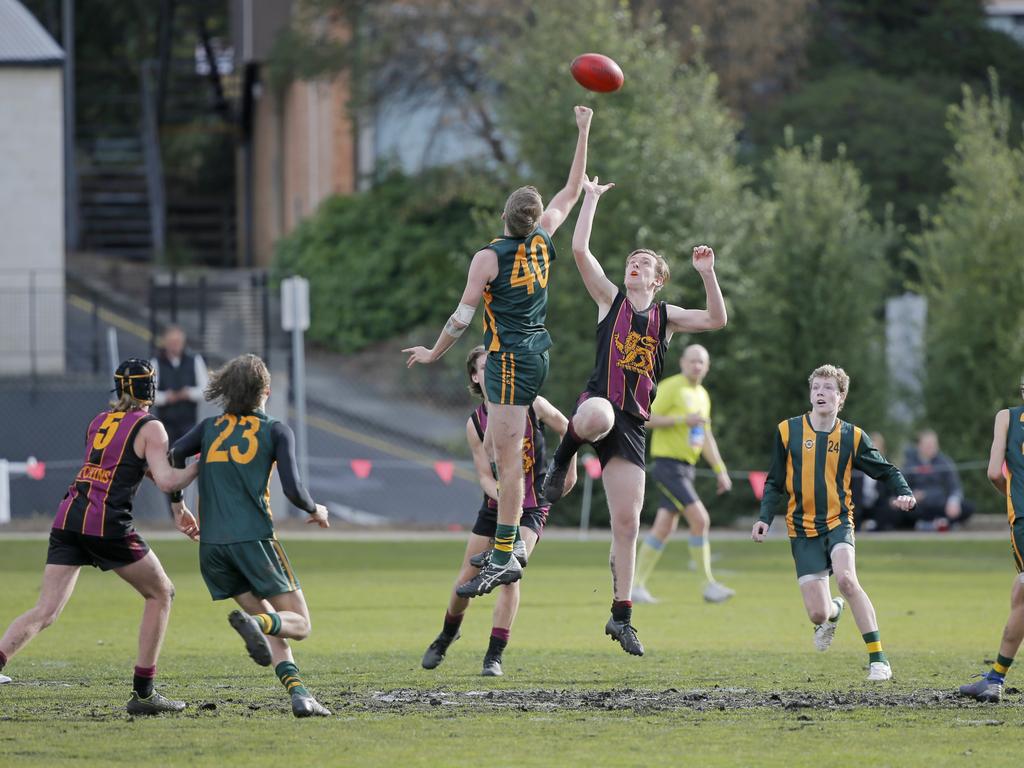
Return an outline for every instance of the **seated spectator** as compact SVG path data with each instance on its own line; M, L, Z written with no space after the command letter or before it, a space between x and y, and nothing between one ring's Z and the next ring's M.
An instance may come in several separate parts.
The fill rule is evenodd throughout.
M892 516L903 514L889 506L890 498L884 485L855 468L852 473L851 491L853 496L855 525L857 530L871 531L892 529L893 525ZM872 432L869 437L882 456L886 453L885 439L881 432Z
M913 527L918 530L947 530L953 525L962 525L972 514L974 506L964 501L959 475L953 461L939 450L939 441L935 430L925 429L919 433L916 446L908 449L903 470L917 500L917 507L908 515L914 520Z

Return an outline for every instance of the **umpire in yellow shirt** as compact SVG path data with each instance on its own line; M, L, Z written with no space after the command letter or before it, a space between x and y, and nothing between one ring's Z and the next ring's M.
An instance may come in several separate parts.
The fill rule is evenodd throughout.
M650 474L662 496L653 526L639 547L632 598L635 603L658 603L646 588L646 581L654 569L668 540L678 525L680 512L684 515L690 530L689 547L693 571L703 569L706 580L702 591L705 601L719 603L727 600L736 593L714 579L711 569L710 547L708 538L710 518L694 487L695 465L702 455L716 473L719 494L731 491L732 483L718 449L711 427L711 400L702 383L710 367L709 353L702 345L694 344L686 347L680 360L681 373L663 380L659 385L658 395L651 408L651 417L646 426L652 431L651 452L653 464Z

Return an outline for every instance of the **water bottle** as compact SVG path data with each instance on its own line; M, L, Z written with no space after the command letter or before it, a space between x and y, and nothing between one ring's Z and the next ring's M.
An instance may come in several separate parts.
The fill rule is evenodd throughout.
M702 423L690 427L689 436L689 443L691 447L699 449L703 446L705 439L705 429Z

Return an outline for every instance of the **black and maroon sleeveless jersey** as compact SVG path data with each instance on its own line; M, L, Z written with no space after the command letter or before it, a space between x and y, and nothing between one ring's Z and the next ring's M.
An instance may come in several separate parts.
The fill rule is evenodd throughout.
M595 368L585 389L589 393L606 398L620 409L644 420L650 419L650 405L654 400L668 346L667 335L667 304L663 301L653 303L643 311L634 310L623 292L619 291L608 313L597 326L597 347Z
M144 411L103 411L92 420L87 431L85 462L61 502L52 527L93 536L113 538L126 536L133 528L132 500L147 468L146 460L137 456L134 450L134 440L140 427L156 418Z
M524 478L524 492L523 509L529 509L548 505L546 499L542 505L538 500L543 498L540 491L543 482L545 462L545 440L542 426L532 406L528 407L528 420L524 431L522 451ZM483 440L487 422L487 414L486 403L482 403L472 414L471 418L479 438ZM497 509L497 501L484 494L484 506L490 509Z

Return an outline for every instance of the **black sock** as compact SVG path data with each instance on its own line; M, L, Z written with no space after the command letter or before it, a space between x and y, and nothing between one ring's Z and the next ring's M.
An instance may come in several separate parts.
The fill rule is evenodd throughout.
M509 633L509 629L500 629L494 628L490 637L487 655L491 656L501 657L508 643Z
M458 633L465 614L453 615L446 611L442 632L449 640L454 640Z
M565 435L564 435L554 453L554 460L557 466L567 466L579 449L586 441L580 439L573 427L571 418Z
M612 616L615 621L628 623L631 621L632 605L632 600L624 601L613 601L611 609Z
M0 671L5 667L8 660L7 656L2 652L0 652Z
M156 667L145 667L136 666L134 670L133 681L133 690L137 693L139 697L144 699L149 697L153 692L153 683L156 671Z

